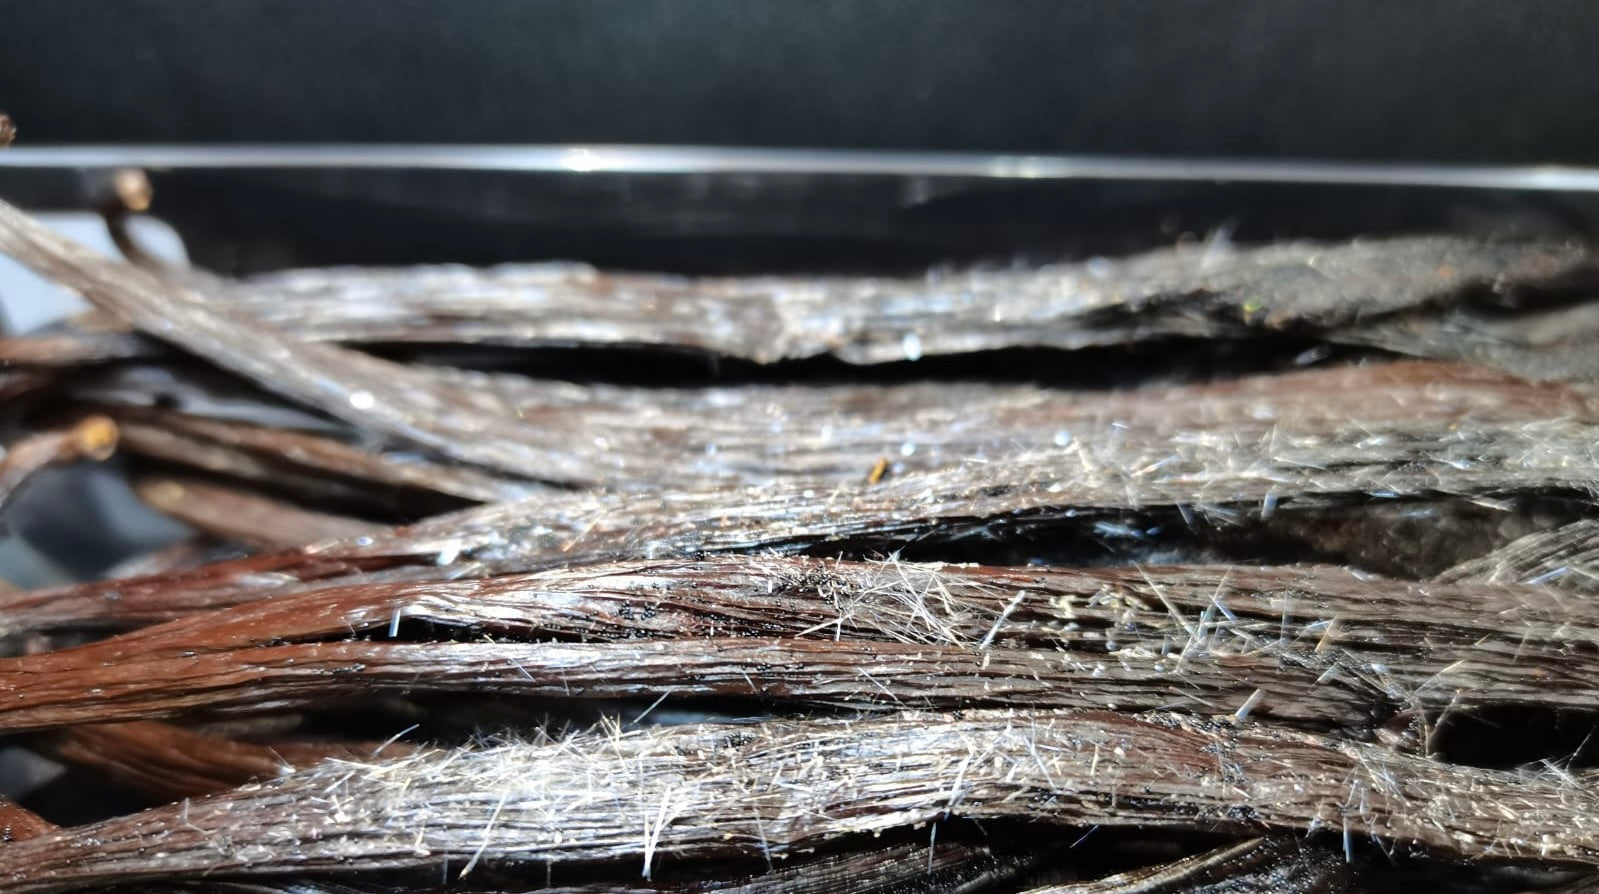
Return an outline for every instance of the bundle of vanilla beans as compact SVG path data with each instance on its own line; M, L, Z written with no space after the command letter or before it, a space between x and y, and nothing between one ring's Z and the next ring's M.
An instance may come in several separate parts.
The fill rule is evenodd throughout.
M97 310L52 331L0 339L1 501L41 467L112 458L144 503L189 525L193 536L89 581L43 590L0 589L0 729L8 744L59 764L83 801L131 791L87 823L59 826L25 791L0 806L0 892L88 890L290 892L1270 892L1599 890L1599 506L1599 270L1586 247L1434 237L1252 247L1188 246L1092 263L889 278L611 276L580 265L305 270L233 280L99 257L0 205L0 252L85 296Z

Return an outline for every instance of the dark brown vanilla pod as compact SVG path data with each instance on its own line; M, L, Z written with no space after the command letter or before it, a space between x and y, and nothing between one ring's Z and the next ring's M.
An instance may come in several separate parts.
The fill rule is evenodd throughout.
M0 204L0 251L142 329L281 394L373 432L393 436L479 466L529 477L580 477L562 457L516 439L517 425L475 406L470 394L454 390L435 391L409 367L333 346L302 343L201 294L196 283L176 281L126 263L104 258L50 231L11 206Z
M1599 520L1585 519L1548 531L1529 534L1485 555L1459 564L1437 575L1436 580L1443 582L1521 583L1556 587L1584 595L1599 595Z
M950 707L993 705L1143 709L1182 707L1197 714L1269 717L1303 727L1367 730L1393 716L1506 707L1583 709L1599 700L1599 667L1573 644L1599 644L1599 615L1542 588L1397 582L1332 568L1232 567L1100 569L997 568L754 557L682 562L641 562L464 581L334 587L243 604L70 649L0 661L0 728L17 730L158 716L194 709L248 710L255 704L305 705L352 694L405 691L492 691L558 699L745 697L827 705Z
M176 414L134 414L122 409L107 408L107 415L120 420L124 454L152 462L157 469L195 472L248 487L270 490L303 502L324 504L338 510L408 520L449 511L477 502L496 502L487 495L496 490L515 497L546 490L538 486L518 487L490 480L481 488L474 469L428 463L391 462L381 453L367 453L358 466L343 464L337 455L323 447L359 452L355 446L314 435L289 434L283 442L314 442L313 450L276 453L234 445L192 432ZM223 422L216 425L236 431L240 423ZM478 496L462 497L459 484ZM375 522L373 528L387 527Z
M104 575L105 579L167 574L209 563L238 557L242 550L236 545L226 544L201 536L186 539L162 548L130 557L111 566Z
M1289 835L1232 843L1185 858L1086 881L1061 883L1027 889L1023 894L1334 894L1358 890L1355 874L1345 855L1334 855L1324 848Z
M57 826L18 804L8 797L0 796L0 848L9 843L33 838L56 830Z
M214 482L192 477L145 476L134 481L135 491L144 503L216 538L262 549L284 549L312 542L355 538L382 526L364 520L312 510L256 493L220 485Z
M103 362L156 356L160 352L159 344L131 332L73 328L23 335L0 336L0 367L45 368L70 369Z
M1219 252L1188 247L1158 250L1128 258L1003 271L935 272L919 278L779 277L686 278L601 272L574 264L512 265L482 270L448 266L394 270L325 269L269 274L236 286L237 300L253 315L305 339L490 343L514 345L656 346L691 349L763 363L828 354L853 363L878 363L937 355L1025 347L1077 348L1181 337L1225 338L1272 332L1344 333L1404 311L1442 320L1474 286L1510 287L1564 280L1588 265L1586 253L1576 246L1495 244L1455 238L1425 237L1332 244L1284 244ZM1447 352L1448 344L1418 344Z
M1195 659L1181 674L1155 670L1154 663L1074 660L1054 650L993 649L983 653L903 644L792 640L760 641L716 639L615 644L524 644L339 642L265 647L204 654L185 660L130 660L111 666L0 674L0 730L19 731L167 716L194 710L214 712L312 706L354 696L413 693L493 693L552 700L566 699L739 698L769 703L877 708L1084 707L1141 710L1168 707L1207 713L1221 706L1244 714L1254 710L1303 727L1366 727L1393 711L1385 692L1357 679L1338 686L1317 685L1318 673L1282 668L1270 659L1240 659L1223 666Z
M900 828L952 816L983 820L1010 817L1065 824L1239 832L1330 828L1479 858L1539 856L1545 862L1595 865L1599 794L1572 781L1448 765L1375 746L1353 744L1251 724L1214 723L1174 714L1131 715L1089 712L991 712L651 728L632 733L596 732L549 744L429 751L392 761L321 764L269 782L14 844L0 891L58 891L110 882L195 879L211 875L343 874L388 869L631 860L647 874L658 861L782 854L844 835Z
M234 420L210 418L166 410L125 407L101 407L104 413L122 423L129 451L169 463L277 486L295 487L293 480L306 482L298 488L311 493L338 485L353 491L365 484L377 489L434 492L454 499L453 507L468 502L500 502L546 491L533 483L495 476L472 469L393 451L374 450L326 435Z
M1324 337L1330 341L1367 345L1402 354L1464 360L1495 367L1533 380L1599 381L1599 355L1590 349L1599 339L1599 286L1591 282L1575 294L1559 300L1522 302L1511 300L1486 303L1462 302L1401 312L1382 319L1358 323Z
M1408 425L1418 410L1453 425L1536 424L1556 418L1588 423L1599 417L1599 403L1589 387L1528 383L1483 367L1427 361L1326 368L1195 385L1164 385L1112 391L951 382L892 385L817 385L656 388L532 381L515 376L412 367L433 388L471 393L485 411L521 428L517 437L592 468L573 484L600 483L633 489L698 488L737 483L758 485L793 476L856 484L881 461L886 474L895 475L1083 440L1109 450L1126 440L1208 436L1236 430L1240 436L1263 437L1279 425L1303 431L1321 429L1328 438L1354 437L1352 427ZM483 501L513 499L531 492L529 483L449 466L398 450L374 451L318 433L294 432L242 421L203 418L206 395L195 375L140 366L78 384L67 393L120 420L129 430L129 447L164 459L258 479L268 474L166 445L179 439L244 449L270 468L284 466L425 488ZM111 406L153 388L165 389L176 405L195 404L193 412ZM261 397L237 387L229 407Z
M362 760L409 755L411 746L396 742L339 742L319 743L286 741L258 744L210 735L159 722L73 725L28 740L31 747L61 762L93 769L116 781L170 802L230 790L246 783L274 778L328 760Z
M45 391L59 384L60 377L55 371L31 369L10 369L0 365L0 401L8 402Z
M1010 348L1076 348L1134 344L1176 337L1226 339L1286 332L1424 356L1473 359L1536 378L1592 379L1582 347L1597 322L1590 308L1569 298L1591 261L1575 246L1498 244L1455 238L1427 237L1322 245L1301 243L1217 252L1178 246L1129 258L1010 271L935 272L919 278L783 277L702 278L602 273L577 264L505 265L497 268L427 267L392 270L333 268L269 274L237 283L197 280L249 315L304 341L612 348L655 347L767 363L829 355L854 363L877 363ZM89 318L84 328L13 350L0 340L0 359L57 364L149 355L150 344L111 330L115 320ZM1544 283L1560 287L1552 297L1537 293Z

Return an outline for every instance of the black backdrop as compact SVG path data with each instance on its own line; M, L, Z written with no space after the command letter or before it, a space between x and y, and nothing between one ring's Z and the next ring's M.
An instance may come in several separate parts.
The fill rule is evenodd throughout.
M1191 2L977 0L466 0L460 3L407 0L0 0L0 106L16 117L27 141L339 141L620 142L969 149L1429 160L1599 162L1599 4L1587 0L1516 2L1465 0L1195 0Z

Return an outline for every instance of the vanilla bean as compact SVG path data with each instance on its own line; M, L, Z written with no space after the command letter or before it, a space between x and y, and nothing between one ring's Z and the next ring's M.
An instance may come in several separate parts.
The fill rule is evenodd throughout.
M1466 426L1500 429L1566 419L1585 424L1599 418L1599 401L1584 387L1526 383L1487 369L1431 361L1325 368L1208 384L1151 387L1112 392L964 383L869 386L759 386L667 389L568 384L441 369L414 371L435 389L473 395L481 411L524 426L519 438L592 467L578 483L690 488L733 482L761 484L790 475L858 483L880 459L892 475L1077 441L1109 454L1125 444L1211 437L1264 438L1278 431L1317 433L1329 441ZM513 499L530 491L527 482L496 481L483 473L366 451L322 436L281 432L242 422L204 419L192 413L104 406L156 386L127 369L69 392L128 426L130 446L183 462L182 453L160 449L160 440L188 437L274 455L279 462L486 500ZM148 436L136 437L139 423L155 427ZM235 400L260 400L246 391Z
M185 651L313 640L417 622L479 635L607 641L640 637L795 636L972 645L981 642L1084 647L1089 639L1118 639L1129 645L1166 636L1187 640L1201 631L1180 616L1210 614L1206 634L1246 630L1246 621L1272 625L1269 638L1284 646L1306 634L1324 647L1368 638L1398 644L1451 641L1445 630L1461 630L1460 643L1507 636L1536 645L1557 630L1582 631L1587 623L1584 607L1529 587L1415 584L1319 566L1216 566L1071 569L1039 566L1008 568L901 562L852 562L769 556L623 562L463 580L377 581L313 588L206 614L158 601L111 603L126 625L191 617L187 622L140 631L94 646L108 656L176 654ZM1340 626L1327 634L1324 621L1337 617ZM49 617L18 619L43 625Z
M134 556L117 563L107 570L105 577L111 579L126 577L166 574L238 556L238 549L203 537L193 537L150 552Z
M903 846L820 857L734 881L704 880L690 883L577 885L539 889L546 894L684 894L704 891L719 894L852 894L856 892L891 894L945 894L993 890L1013 878L1029 861L1013 854L992 852L989 847L958 840L929 847Z
M222 443L188 431L182 422L172 417L158 421L120 409L102 408L119 422L125 454L153 460L161 467L191 470L338 506L413 517L430 515L486 499L490 489L500 489L496 483L476 490L477 498L462 498L451 493L461 480L456 471L475 478L473 469L424 465L403 470L377 456L376 469L362 468L354 478L330 467L324 455L305 463L300 459L307 454L279 454ZM354 452L356 448L329 439L324 442ZM417 478L429 484L411 486L401 478ZM539 488L524 488L522 495Z
M1305 725L1363 726L1380 716L1383 693L1358 678L1341 685L1317 685L1317 674L1283 669L1270 659L1235 658L1225 667L1198 660L1178 674L1152 669L1151 664L1077 659L1053 650L994 649L981 653L908 644L782 640L712 639L619 644L329 643L275 646L199 654L187 659L127 660L108 666L67 667L53 673L26 664L0 674L0 731L28 731L78 723L100 723L169 716L187 710L244 711L312 705L342 697L380 693L435 692L503 693L545 699L617 699L659 694L688 699L733 697L795 703L873 707L952 708L992 706L1095 707L1135 710L1170 708L1206 713L1218 705L1239 706L1261 692L1271 707L1257 710Z
M30 839L57 830L56 826L33 812L17 804L8 797L0 796L0 847L12 842Z
M479 750L423 752L394 762L324 764L224 794L14 844L0 891L55 891L112 881L175 880L213 874L335 873L455 865L634 860L647 872L654 861L783 853L841 835L897 828L953 815L976 819L1019 817L1064 824L1230 830L1333 828L1475 857L1537 856L1550 862L1598 865L1599 794L1571 782L1453 766L1393 751L1256 726L1208 723L1166 713L1141 717L1103 712L979 712L960 719L925 715L660 728L626 734L597 733L547 745L508 745Z
M1016 347L1082 348L1181 337L1237 338L1277 332L1312 333L1337 341L1429 356L1472 357L1540 378L1591 378L1593 371L1577 347L1595 319L1583 306L1515 307L1515 316L1483 314L1463 299L1474 287L1491 283L1498 289L1562 280L1587 267L1583 253L1573 247L1496 245L1443 237L1328 245L1282 245L1221 253L1178 248L1115 261L1060 265L1020 272L935 273L919 279L766 277L685 279L665 276L602 273L574 264L510 265L485 270L427 267L397 270L323 269L270 274L234 284L208 283L249 315L305 341L495 345L529 347L655 347L692 350L764 363L829 354L855 364ZM96 331L59 335L52 350L0 348L0 356L56 363L148 355L148 346L122 334L104 331L114 321L92 319Z
M1380 320L1363 321L1324 336L1330 341L1372 346L1403 354L1467 360L1496 367L1532 379L1599 380L1599 355L1589 349L1599 337L1599 303L1593 302L1594 286L1589 282L1577 302L1532 303L1528 307L1515 300L1491 302L1485 307L1469 301L1399 312Z
M46 390L58 384L61 377L50 371L19 369L7 369L0 363L0 399L8 402Z
M312 510L245 491L229 488L191 477L147 477L135 481L135 491L144 503L214 537L265 549L282 549L317 541L354 538L379 527L371 522Z
M1599 595L1599 520L1583 519L1550 531L1529 534L1499 549L1446 570L1434 579L1440 582L1528 583L1552 586L1585 595Z
M1562 278L1585 266L1584 254L1574 247L1500 245L1445 238L1416 238L1334 245L1289 244L1231 251L1160 250L1125 259L1051 266L1029 271L940 272L913 279L807 277L683 278L604 273L573 264L511 265L486 270L446 267L399 270L325 269L269 274L236 286L237 299L249 312L302 338L377 341L464 342L521 345L654 345L691 349L763 363L828 354L853 363L874 363L933 355L1030 346L1077 348L1178 336L1222 338L1265 332L1331 332L1336 337L1358 338L1364 324L1410 309L1423 319L1452 309L1459 294L1475 285L1509 286ZM1417 348L1447 349L1449 345L1415 339Z
M331 477L419 491L428 490L470 501L495 502L525 497L544 490L530 482L495 477L470 468L379 452L315 434L234 421L211 419L168 411L103 407L103 412L122 423L131 451L204 469L268 483L281 480L290 468L324 483Z
M456 458L493 469L531 477L580 478L581 474L569 459L516 439L517 424L475 408L468 394L434 389L411 368L334 346L302 343L201 295L198 284L168 279L127 263L104 258L46 228L8 204L0 203L0 250L143 329L274 390L368 430L397 436ZM474 432L471 438L460 437L462 431Z
M72 368L113 360L125 360L158 355L158 346L144 337L130 332L98 329L69 328L64 330L16 336L0 336L0 366L17 367Z
M256 703L295 704L367 691L480 689L554 698L742 696L792 701L946 707L997 705L1187 708L1198 713L1239 712L1315 726L1365 728L1400 710L1469 710L1486 706L1585 707L1599 700L1599 668L1572 644L1599 644L1599 617L1542 589L1409 584L1314 568L1016 569L770 559L620 565L471 581L333 588L241 605L71 649L0 661L0 729L25 729L163 715L192 708L245 709ZM494 643L328 642L364 632L393 639L417 623L467 636L497 635ZM596 642L518 644L550 636Z
M1058 884L1028 889L1024 894L1332 894L1356 889L1348 866L1322 848L1286 837L1247 840L1163 864L1124 872L1089 881Z
M249 782L272 778L327 760L366 760L404 756L413 750L404 744L347 742L329 743L277 742L266 746L209 735L162 723L146 722L71 726L29 739L30 746L61 762L94 769L122 783L169 801L226 791Z

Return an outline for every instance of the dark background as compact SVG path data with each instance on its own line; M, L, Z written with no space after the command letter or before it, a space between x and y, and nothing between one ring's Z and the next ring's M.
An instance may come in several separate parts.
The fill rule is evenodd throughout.
M1188 2L977 0L474 0L468 3L407 0L5 0L0 3L0 107L13 114L27 142L323 141L622 142L1518 162L1599 162L1599 3L1454 0L1195 0Z

